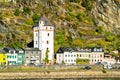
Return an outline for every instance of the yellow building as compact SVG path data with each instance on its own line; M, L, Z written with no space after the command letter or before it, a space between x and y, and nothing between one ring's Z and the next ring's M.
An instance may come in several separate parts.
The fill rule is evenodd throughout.
M6 65L6 54L5 53L1 53L0 51L0 66L5 65Z

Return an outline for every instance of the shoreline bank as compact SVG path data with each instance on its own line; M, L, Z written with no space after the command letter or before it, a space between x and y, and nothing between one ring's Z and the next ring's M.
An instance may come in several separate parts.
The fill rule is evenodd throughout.
M83 79L86 78L96 78L94 79L99 78L120 78L120 71L107 71L107 73L103 73L102 71L91 71L93 70L89 71L91 70L88 70L84 71L48 71L36 72L32 71L34 72L1 72L0 75L0 79L10 79L8 80L13 79L57 79L62 78L60 79L65 78L69 79L72 78L72 79L77 78Z

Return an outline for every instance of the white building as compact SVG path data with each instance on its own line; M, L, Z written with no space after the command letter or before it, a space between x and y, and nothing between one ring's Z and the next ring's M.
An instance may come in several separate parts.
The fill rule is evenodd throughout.
M56 63L60 64L64 64L63 63L70 65L68 64L76 64L76 52L74 52L74 50L72 48L60 47L58 51L57 50L56 59Z
M97 47L90 49L92 48L86 48L82 49L84 48L80 49L81 48L76 49L70 48L60 47L57 52L56 57L56 63L61 64L64 62L64 63L69 65L70 64L85 64L83 63L88 64L97 64L95 63L99 62L103 63L104 57L104 53L102 48ZM79 59L79 63L78 61Z
M54 56L54 27L50 22L45 16L42 16L39 20L37 24L35 25L33 29L34 29L34 48L39 48L40 51L41 49L41 55L42 53L41 58L42 62L45 58L46 56L46 51L49 50L48 56L48 60L52 62L53 62Z

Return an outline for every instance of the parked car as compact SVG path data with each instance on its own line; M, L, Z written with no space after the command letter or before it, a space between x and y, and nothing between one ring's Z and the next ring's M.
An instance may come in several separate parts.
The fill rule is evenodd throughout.
M97 62L96 65L102 65L102 63L101 62Z
M112 69L112 65L108 65L108 69Z

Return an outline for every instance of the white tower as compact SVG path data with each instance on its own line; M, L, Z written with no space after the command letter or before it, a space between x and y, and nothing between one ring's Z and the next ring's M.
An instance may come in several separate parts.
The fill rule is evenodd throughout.
M46 51L49 50L48 57L48 61L49 59L52 63L53 62L54 56L54 27L50 22L45 16L42 16L39 20L37 24L35 25L33 29L34 29L34 48L39 48L40 51L41 49L41 60L43 61L45 59L46 55Z

